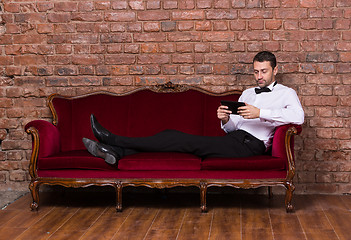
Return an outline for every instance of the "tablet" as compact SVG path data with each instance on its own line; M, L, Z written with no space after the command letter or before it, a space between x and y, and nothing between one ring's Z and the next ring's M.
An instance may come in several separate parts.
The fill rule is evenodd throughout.
M244 106L245 106L245 103L243 102L230 101L222 100L221 103L221 105L228 106L228 111L229 109L232 113L233 114L238 114L238 112L237 112L239 107Z

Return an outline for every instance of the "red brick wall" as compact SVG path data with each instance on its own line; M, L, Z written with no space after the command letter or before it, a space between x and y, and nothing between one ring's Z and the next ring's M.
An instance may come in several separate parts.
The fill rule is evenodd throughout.
M0 163L0 189L15 188L26 188L29 179L27 171L32 139L23 131L24 124L33 119L49 119L50 115L46 105L46 97L53 92L74 95L102 89L117 92L121 92L134 86L169 82L194 84L216 91L232 89L243 89L254 85L251 66L252 57L259 51L268 50L276 53L279 64L279 81L297 90L306 113L306 120L302 136L297 138L296 146L297 166L297 192L350 193L351 151L350 131L351 75L351 0L174 0L82 1L7 0L1 2L0 37L0 137L1 142Z

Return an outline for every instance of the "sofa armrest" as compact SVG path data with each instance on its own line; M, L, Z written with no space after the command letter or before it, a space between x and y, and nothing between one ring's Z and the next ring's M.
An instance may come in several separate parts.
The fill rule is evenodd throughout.
M294 147L294 135L297 135L301 133L302 129L303 128L299 125L293 124L285 124L287 125L283 125L276 128L275 133L273 138L272 149L272 156L274 157L278 157L286 160L287 169L291 179L293 178L295 171Z
M287 137L291 138L295 135L300 134L300 133L302 129L300 125L291 124L288 124L277 127L275 130L272 146L272 156L276 157L287 158L287 157L286 141L290 139L285 138ZM293 148L293 142L291 142L290 147Z
M25 131L32 136L32 152L29 169L30 174L32 178L36 176L35 171L37 167L37 161L39 157L46 157L58 153L60 150L60 135L57 127L50 123L46 121L42 120L35 120L26 124Z

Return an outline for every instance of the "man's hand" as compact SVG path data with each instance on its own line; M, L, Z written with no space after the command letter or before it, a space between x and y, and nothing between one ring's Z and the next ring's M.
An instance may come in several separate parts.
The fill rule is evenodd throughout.
M238 114L244 118L246 119L250 119L259 118L260 114L260 109L249 104L245 103L247 105L238 108Z
M227 106L222 105L218 107L217 112L217 117L221 120L223 124L226 124L229 120L229 116L232 112L230 110L229 111Z

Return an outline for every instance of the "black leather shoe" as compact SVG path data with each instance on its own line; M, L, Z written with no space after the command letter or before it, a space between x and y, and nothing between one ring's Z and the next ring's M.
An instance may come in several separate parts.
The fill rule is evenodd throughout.
M94 135L98 140L99 142L107 144L111 141L108 140L111 139L112 133L111 133L103 127L100 124L96 119L94 115L92 113L90 119L91 123L91 127Z
M85 146L89 153L96 157L99 157L105 159L105 162L112 165L117 163L117 162L120 158L120 156L114 151L112 147L95 141L91 140L87 138L83 138L83 142Z

